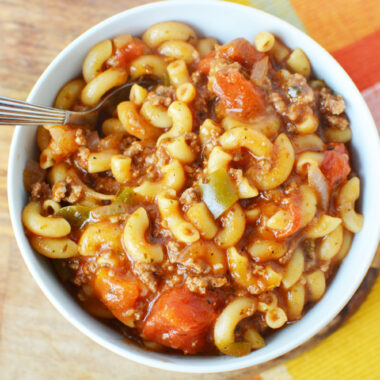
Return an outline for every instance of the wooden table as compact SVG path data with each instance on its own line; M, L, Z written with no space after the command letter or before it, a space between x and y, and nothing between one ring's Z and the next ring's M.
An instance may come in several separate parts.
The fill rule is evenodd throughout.
M115 380L169 379L177 380L190 379L195 376L177 374L151 369L119 357L96 344L73 327L51 305L33 280L22 259L15 241L9 218L6 185L8 152L13 131L13 127L0 127L0 320L0 378L5 380L48 380L52 379ZM98 0L0 0L0 95L24 100L39 76L54 57L71 41L94 24L116 13L137 5L149 2L151 0L114 0L110 1ZM219 379L236 378L236 375L198 375L197 379ZM238 378L252 378L252 372L247 371Z
M35 283L23 261L13 235L8 211L6 178L9 149L13 131L13 127L0 127L0 317L0 378L6 380L48 380L73 379L100 380L111 379L115 380L166 379L186 379L190 377L151 369L119 357L96 344L86 337L65 320L52 306ZM150 2L149 0L114 0L110 1L96 0L0 0L0 96L7 96L24 100L40 75L53 58L69 43L87 29L107 17L131 7Z

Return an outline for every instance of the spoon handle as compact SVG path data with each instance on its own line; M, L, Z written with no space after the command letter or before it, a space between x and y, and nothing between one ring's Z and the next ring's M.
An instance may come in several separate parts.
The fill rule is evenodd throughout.
M57 109L50 107L35 105L18 100L4 97L0 97L0 125L32 125L47 124L62 125L66 124L67 115L67 111Z

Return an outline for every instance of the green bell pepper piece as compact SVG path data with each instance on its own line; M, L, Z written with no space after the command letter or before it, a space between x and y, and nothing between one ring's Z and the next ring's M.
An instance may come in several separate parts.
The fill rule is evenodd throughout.
M122 214L127 212L127 207L125 203L117 202L117 201L108 205L97 207L92 210L91 209L90 215L92 219L96 220L100 220L107 219L110 217Z
M89 217L91 209L88 207L80 205L72 205L61 208L54 214L57 216L65 218L70 224L73 228L81 228L85 222L86 222Z
M227 170L222 168L215 171L209 174L207 183L200 184L200 188L202 195L203 200L215 218L217 218L233 205L238 199L238 195L237 190L233 182L227 172Z
M167 87L168 86L170 86L170 79L168 75L166 74L165 74L162 80L162 84Z
M126 186L120 188L116 195L115 202L117 202L131 204L135 201L136 195L133 189L133 188Z

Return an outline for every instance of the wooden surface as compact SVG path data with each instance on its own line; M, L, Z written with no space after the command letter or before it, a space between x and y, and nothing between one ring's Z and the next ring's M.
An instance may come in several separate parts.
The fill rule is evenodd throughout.
M187 375L177 375L158 370L154 370L119 357L96 344L86 337L65 320L52 306L34 282L22 259L15 241L9 219L6 184L8 152L14 128L0 126L0 321L0 379L9 380L45 380L56 379L84 380L111 379L115 380L166 379L188 379ZM24 100L40 75L53 58L70 42L87 29L102 20L116 13L137 5L149 2L149 0L54 0L0 0L0 96L7 96Z
M153 379L158 380L176 380L193 379L193 375L175 374L148 368L119 357L94 343L69 324L52 306L34 282L22 259L15 241L9 219L6 188L7 162L13 127L0 127L0 321L0 379L25 380L75 379L94 380L100 379L125 380ZM88 28L107 17L131 7L149 2L148 0L0 0L0 96L7 96L24 100L37 79L52 59L71 41ZM231 379L237 376L233 374L199 376L196 379ZM253 371L245 371L239 375L239 379L252 378Z

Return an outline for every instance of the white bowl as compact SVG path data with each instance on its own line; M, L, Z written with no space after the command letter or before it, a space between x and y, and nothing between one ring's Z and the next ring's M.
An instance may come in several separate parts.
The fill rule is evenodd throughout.
M126 32L138 35L152 24L167 20L176 20L191 24L197 31L206 36L213 36L224 42L240 37L246 37L250 42L258 31L269 31L282 38L284 42L292 48L301 47L309 57L316 75L325 80L330 87L345 98L353 134L352 146L355 168L362 181L361 210L364 215L364 228L355 236L350 253L344 261L322 300L315 305L300 321L278 332L268 339L265 347L246 356L238 358L225 356L211 357L179 356L150 352L126 342L122 335L107 327L86 313L74 300L57 279L46 259L32 250L25 235L21 221L21 212L27 200L27 195L22 184L23 170L28 159L37 157L35 138L36 127L17 127L13 137L9 163L8 191L11 219L19 248L30 271L43 292L64 317L85 334L106 348L126 358L157 368L182 372L207 373L229 371L248 367L263 363L287 353L313 336L332 320L345 305L363 280L371 262L378 242L380 213L379 200L380 179L378 167L380 163L378 136L372 117L360 93L346 73L326 51L309 37L284 21L259 10L225 2L201 0L184 0L177 2L159 2L128 10L104 21L84 33L61 52L40 77L29 96L28 101L36 104L51 105L59 88L66 82L81 73L81 65L87 51L97 42Z

